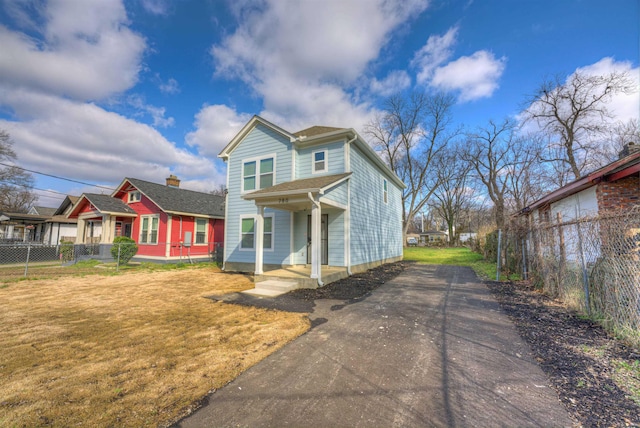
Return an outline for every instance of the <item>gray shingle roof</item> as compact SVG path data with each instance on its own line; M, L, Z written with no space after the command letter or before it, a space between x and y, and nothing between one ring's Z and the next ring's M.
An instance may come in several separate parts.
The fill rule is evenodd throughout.
M334 174L295 180L278 184L270 187L255 191L249 194L245 195L245 199L253 199L254 196L263 197L273 194L277 194L283 192L297 192L310 191L324 188L345 178L351 175L351 172L348 173Z
M39 206L35 206L32 208L36 211L37 215L48 216L52 216L55 214L56 208L45 207Z
M126 178L134 187L150 199L165 212L178 212L224 218L224 207L225 197L206 193L171 187L164 185L133 178Z
M85 193L84 195L88 201L98 209L98 211L105 213L113 213L132 214L136 214L136 212L121 200L108 195Z

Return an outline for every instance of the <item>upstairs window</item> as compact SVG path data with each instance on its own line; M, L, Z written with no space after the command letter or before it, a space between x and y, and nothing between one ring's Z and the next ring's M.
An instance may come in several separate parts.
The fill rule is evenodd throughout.
M383 201L386 205L388 202L388 183L386 179L383 179Z
M316 151L312 153L312 162L313 160L312 171L314 173L320 173L328 171L327 159L328 155L327 150L322 150L320 151Z
M141 195L139 191L130 191L128 194L128 203L137 202L139 202L141 199Z
M243 162L243 183L242 188L244 192L261 189L272 186L274 182L274 157L269 157Z

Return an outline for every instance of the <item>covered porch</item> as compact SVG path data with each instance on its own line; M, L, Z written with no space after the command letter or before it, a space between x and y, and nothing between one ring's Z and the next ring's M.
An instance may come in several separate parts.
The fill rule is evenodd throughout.
M244 199L254 201L257 211L255 223L255 282L277 278L296 282L300 288L315 288L350 275L348 219L349 206L326 196L329 191L344 182L348 183L349 173L290 181L244 195ZM265 270L265 244L264 240L266 208L273 210L289 212L291 229L288 259L290 265ZM331 247L340 253L330 256ZM270 227L277 227L271 219ZM331 234L331 220L335 223ZM328 213L334 213L331 218Z

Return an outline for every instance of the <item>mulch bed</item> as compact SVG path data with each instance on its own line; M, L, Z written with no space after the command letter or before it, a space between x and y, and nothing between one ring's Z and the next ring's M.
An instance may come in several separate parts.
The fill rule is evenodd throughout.
M316 289L297 289L276 298L263 298L241 293L234 293L222 296L212 296L211 299L228 303L253 306L262 308L282 310L291 312L312 313L315 305L314 300L327 299L342 300L344 305L335 305L342 307L347 304L355 303L365 298L375 289L399 275L409 262L396 262L383 265L345 278Z
M506 313L515 324L521 337L528 342L537 361L548 376L559 397L573 418L585 427L640 426L640 408L619 385L613 381L614 371L612 361L632 365L640 356L636 351L610 336L603 328L569 310L556 301L545 296L526 283L503 283L487 281L487 285Z

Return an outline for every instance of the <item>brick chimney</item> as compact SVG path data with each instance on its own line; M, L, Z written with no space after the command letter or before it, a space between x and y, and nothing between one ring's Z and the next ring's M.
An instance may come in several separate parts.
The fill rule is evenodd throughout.
M633 142L629 142L623 146L623 148L619 153L619 159L621 159L634 153L639 152L640 152L640 144L637 144Z
M180 182L180 180L175 175L171 175L167 178L166 179L166 186L175 188L179 188Z

